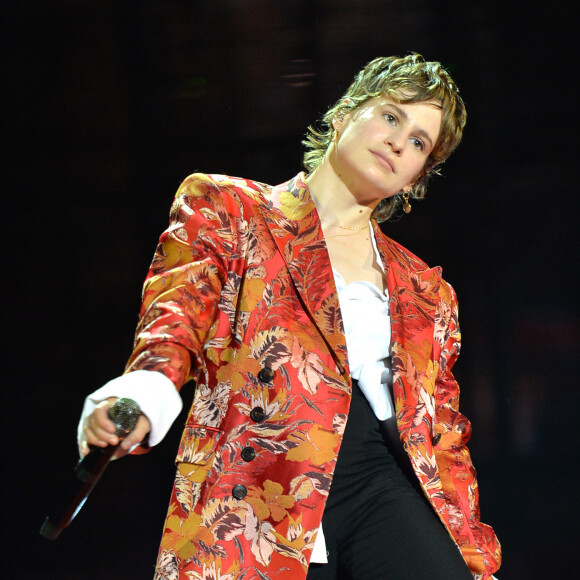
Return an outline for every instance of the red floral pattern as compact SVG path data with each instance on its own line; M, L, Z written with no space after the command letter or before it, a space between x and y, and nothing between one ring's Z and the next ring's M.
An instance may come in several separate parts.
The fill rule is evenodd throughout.
M304 578L328 493L350 403L351 386L344 332L330 262L317 213L302 174L277 188L237 178L196 174L185 180L177 193L168 230L163 234L144 287L143 302L135 345L127 370L144 368L162 371L180 387L189 379L197 381L194 400L177 457L177 472L157 565L156 579L236 580L253 578L298 580ZM386 271L390 299L395 407L401 439L422 487L477 578L488 578L500 566L500 547L491 528L480 522L475 472L465 445L470 435L470 424L458 410L459 390L450 370L460 350L457 304L453 289L441 279L440 268L430 269L420 260L384 235L374 223L378 246Z

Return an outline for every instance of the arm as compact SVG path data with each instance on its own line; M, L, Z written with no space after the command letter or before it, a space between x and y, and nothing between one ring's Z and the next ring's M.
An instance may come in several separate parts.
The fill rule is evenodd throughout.
M444 492L446 507L454 536L458 543L465 559L476 578L490 578L492 573L498 570L501 561L501 548L492 528L480 521L479 494L475 471L466 445L471 435L471 425L467 418L459 412L459 387L452 374L451 369L459 354L460 348L460 336L457 301L453 288L442 280L441 297L436 324L436 340L442 347L439 362L439 371L435 387L436 417L435 432L440 438L435 448L435 455Z
M181 410L181 399L177 391L186 382L197 375L191 371L193 360L197 373L203 368L202 349L207 334L214 320L221 289L227 277L228 262L232 252L233 240L229 209L215 182L205 175L192 175L183 182L177 193L171 210L169 227L162 235L144 286L143 299L133 353L127 365L126 374L110 382L87 398L79 427L79 444L82 455L88 453L87 444L103 447L117 442L113 424L107 417L108 408L115 397L128 396L138 402L144 414L133 433L128 437L118 455L122 455L141 441L151 428L149 444L154 445L161 440Z
M144 286L142 303L133 352L127 365L126 372L137 370L153 370L163 372L179 390L185 382L196 377L204 366L202 350L208 333L215 319L221 291L227 280L229 262L234 250L232 216L239 210L208 176L196 174L189 177L180 186L171 210L169 227L162 235Z

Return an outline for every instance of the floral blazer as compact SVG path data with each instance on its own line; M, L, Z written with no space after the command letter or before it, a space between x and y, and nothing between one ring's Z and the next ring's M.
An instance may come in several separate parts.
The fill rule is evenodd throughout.
M351 400L349 365L337 293L320 221L302 173L278 187L226 176L194 174L183 182L172 206L170 227L163 233L144 287L142 304L134 351L126 369L160 370L179 387L192 378L197 385L177 456L177 471L156 568L156 579L297 580L305 577L333 475ZM466 445L471 433L470 423L458 410L459 388L450 371L461 345L454 290L441 277L441 268L432 268L384 235L373 221L377 243L386 272L391 314L393 390L400 437L422 488L477 578L488 578L500 566L500 546L491 528L480 521L476 477Z

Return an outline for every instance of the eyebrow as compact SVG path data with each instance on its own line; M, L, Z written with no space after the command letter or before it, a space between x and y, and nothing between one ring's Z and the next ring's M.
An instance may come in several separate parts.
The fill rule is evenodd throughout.
M435 147L433 141L429 135L425 130L419 128L415 133L425 139L429 142L431 148ZM404 120L408 121L408 116L405 111L395 104L393 103L387 103L389 107L390 105Z

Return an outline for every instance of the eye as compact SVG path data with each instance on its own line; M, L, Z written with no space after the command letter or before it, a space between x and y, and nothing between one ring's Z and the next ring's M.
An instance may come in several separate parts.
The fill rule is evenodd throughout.
M397 122L397 117L390 113L386 113L383 115L388 124L389 123L394 126L396 126Z
M411 141L413 145L417 150L422 151L424 150L424 143L419 139L415 138L411 138Z

